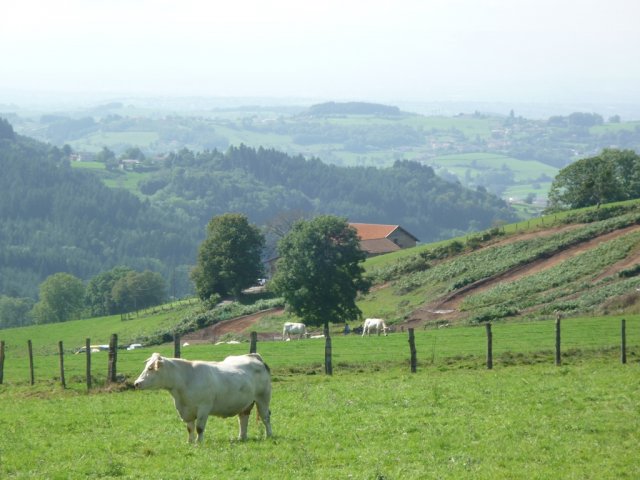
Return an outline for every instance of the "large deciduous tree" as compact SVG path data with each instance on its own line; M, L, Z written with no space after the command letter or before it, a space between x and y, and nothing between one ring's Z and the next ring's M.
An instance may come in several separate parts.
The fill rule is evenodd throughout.
M156 272L147 271L141 272L130 271L116 281L113 285L111 295L113 301L117 309L118 313L128 313L160 304L165 300L166 292L166 285L162 276Z
M579 160L561 170L554 180L549 192L549 211L578 208L634 198L640 198L640 156L632 150L605 149L600 155Z
M71 274L65 273L57 273L50 276L40 285L39 294L39 300L34 307L32 314L38 324L62 322L76 318L79 318L83 308L85 287L81 280Z
M34 303L32 299L28 298L18 298L0 295L0 328L5 328L25 326L32 323L31 311Z
M112 295L114 286L118 280L133 272L131 268L124 266L118 266L110 270L101 273L91 279L87 285L85 295L85 301L91 316L100 316L118 313L118 306Z
M263 274L263 266L261 260L261 255L265 242L264 237L257 227L249 223L246 215L229 213L212 218L207 227L207 236L200 246L198 254L198 261L191 274L199 297L203 300L208 300L213 296L226 296L231 295L237 298L241 295L242 290L256 284L258 280Z
M308 324L329 326L329 322L352 321L360 318L361 312L355 302L358 292L366 292L371 284L364 278L364 270L361 264L367 255L361 250L357 232L347 224L346 219L326 214L309 221L298 221L286 236L281 239L278 245L279 258L275 274L271 284L273 289L283 297L289 309Z

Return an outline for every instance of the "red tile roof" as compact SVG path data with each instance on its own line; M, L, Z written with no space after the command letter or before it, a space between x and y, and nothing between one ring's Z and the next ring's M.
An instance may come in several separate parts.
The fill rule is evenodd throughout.
M365 240L382 239L387 237L400 226L396 225L385 225L375 224L353 223L349 223L349 225L356 229L359 236L361 240Z

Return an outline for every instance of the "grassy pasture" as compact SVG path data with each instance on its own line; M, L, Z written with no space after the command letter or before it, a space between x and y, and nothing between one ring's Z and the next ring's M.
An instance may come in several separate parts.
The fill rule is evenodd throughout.
M636 129L640 128L640 121L629 121L631 122L613 123L608 123L588 128L591 134L600 135L613 132L626 131L632 131Z
M5 341L6 355L4 373L4 384L18 386L29 383L29 368L27 354L27 340L31 339L33 344L36 383L58 383L59 373L57 342L61 339L69 353L64 356L67 387L81 391L85 389L86 355L72 354L70 350L84 345L84 339L77 341L79 336L62 330L56 332L38 327L2 331L1 339ZM475 368L484 366L486 351L486 335L484 326L474 327L468 326L422 330L415 331L418 362L421 367L448 367ZM336 370L359 370L402 367L407 368L410 356L406 333L397 332L385 337L362 338L358 335L341 335L341 326L336 326L333 333L333 363ZM494 363L496 367L511 365L515 363L553 363L555 333L553 321L546 321L495 323L493 327L493 343ZM618 352L620 343L620 316L564 319L562 325L562 349L570 363L577 352ZM321 338L300 341L267 341L258 343L258 350L268 361L274 372L299 373L322 373L325 342ZM173 356L173 344L165 344L132 351L119 350L116 370L129 380L138 375L145 360L154 350L168 356ZM195 344L182 348L182 358L220 360L228 355L248 353L249 343L245 341L239 344ZM627 316L627 347L630 360L640 356L640 316ZM92 375L97 386L105 382L107 370L107 352L92 353ZM105 326L102 333L90 335L94 344L106 344L110 334ZM120 344L125 344L126 335L119 331Z
M517 182L534 180L544 174L551 178L555 177L558 173L558 169L537 161L529 161L521 160L503 155L484 153L468 153L435 157L429 161L431 164L443 167L459 176L463 178L468 169L473 177L488 169L498 170L505 166L514 172L514 180Z
M73 162L72 167L80 169L90 170L99 175L106 186L113 188L122 188L128 190L132 193L140 196L144 195L139 191L138 183L147 177L151 174L147 172L123 171L110 172L106 170L105 164L98 162Z
M479 368L421 368L415 375L391 364L380 370L342 371L333 376L292 374L274 367L272 413L274 439L264 439L263 428L251 419L248 442L237 443L237 420L210 418L202 447L187 445L186 432L167 392L85 393L42 386L33 388L0 386L2 435L0 439L0 478L133 478L194 479L198 478L289 479L307 478L410 479L426 478L531 479L564 478L633 479L640 474L634 455L640 445L640 374L637 364L623 366L608 358L592 358L558 368L551 365L517 366L489 371ZM281 349L311 342L279 342Z
M510 187L505 190L502 196L504 198L508 198L525 199L530 194L534 194L537 200L546 198L551 186L551 182L533 182L535 183L516 185ZM532 218L534 215L530 215L526 218Z
M339 335L337 325L333 338L333 377L323 375L324 340L258 342L258 349L272 369L274 390L272 406L274 438L266 441L263 430L252 418L247 443L237 443L237 420L211 418L201 447L186 445L186 433L168 393L102 390L107 370L107 352L91 354L95 389L87 394L84 376L86 355L65 355L66 391L58 385L57 339L68 345L83 344L86 335L103 344L115 330L123 340L137 329L153 328L157 322L171 322L172 311L122 322L116 317L0 331L7 346L3 384L0 388L0 421L4 433L0 438L0 478L247 478L251 479L304 478L416 479L421 478L537 479L556 478L637 478L640 472L634 453L640 446L640 316L627 316L628 365L619 364L620 317L563 319L563 367L553 366L554 324L549 321L493 324L494 370L484 369L486 342L485 327L457 327L416 331L418 373L409 374L407 333L367 338ZM144 361L154 350L172 356L172 344L118 353L118 371L129 383L141 372ZM201 344L182 347L182 358L219 360L230 354L247 353L248 342L228 345ZM34 341L36 385L29 385L26 339Z
M94 133L78 140L68 141L69 145L75 150L80 151L93 151L98 152L105 146L113 148L119 145L130 146L137 146L144 149L152 145L153 143L158 141L159 136L157 132L151 131L125 131L121 132L102 132Z

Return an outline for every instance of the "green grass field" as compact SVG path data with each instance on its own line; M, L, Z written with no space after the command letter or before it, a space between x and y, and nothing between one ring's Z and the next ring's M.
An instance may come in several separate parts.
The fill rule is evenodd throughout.
M247 443L237 443L237 420L210 418L203 446L188 445L186 431L167 392L138 392L127 388L143 369L145 359L155 350L172 357L173 344L158 345L132 351L118 350L117 370L122 380L116 387L106 385L107 352L92 353L93 390L86 392L86 355L67 353L64 358L67 389L60 386L57 340L64 340L67 350L83 344L86 336L94 343L107 343L110 333L118 333L122 343L140 331L154 330L175 321L188 306L177 306L169 311L157 312L122 322L118 316L0 331L0 339L5 342L4 382L0 387L0 425L0 478L166 478L296 479L300 478L419 479L425 478L532 479L562 478L635 479L640 473L634 454L640 446L640 316L627 316L627 365L620 363L620 316L563 319L562 328L563 354L561 366L554 366L554 324L550 321L493 324L494 369L486 370L486 334L484 326L420 329L415 332L418 372L410 374L408 336L405 331L383 336L340 335L340 324L333 327L333 376L324 375L325 340L260 341L257 349L271 368L273 380L272 421L275 438L265 440L263 428L252 418ZM220 360L228 355L246 353L250 345L246 341L236 344L182 346L182 358ZM26 341L34 343L35 385L31 386ZM270 317L262 330L278 331L284 318Z
M0 338L5 344L4 384L22 387L30 381L27 342L31 340L34 353L35 383L60 383L58 341L63 341L66 353L64 359L66 380L69 389L85 390L86 355L72 353L85 344L85 337L90 338L93 345L108 344L111 333L118 333L119 345L127 345L133 337L132 329L149 330L151 321L170 322L170 318L159 316L123 322L121 327L113 323L113 317L107 317L98 322L84 320L88 327L93 324L96 330L92 332L73 322L65 329L52 330L49 325L0 331ZM484 326L461 326L446 328L418 329L415 333L418 362L423 367L483 367L486 357L486 334ZM517 364L554 363L555 327L551 320L542 321L495 323L492 328L494 361L496 368ZM362 338L358 335L342 335L340 324L332 328L333 362L336 370L362 370L402 366L408 366L410 356L407 332L397 332L385 337ZM562 325L562 349L569 362L575 357L620 351L620 316L601 317L564 319ZM274 371L316 373L323 372L325 341L321 339L308 339L301 341L263 341L258 343L258 351L266 357ZM228 355L249 353L248 330L238 337L242 343L215 345L208 343L190 345L182 348L182 358L220 360ZM119 350L116 370L129 381L137 375L144 361L154 350L168 356L173 356L173 343L131 351ZM630 360L640 354L640 315L626 316L628 353ZM92 353L92 376L98 385L105 383L107 371L107 352ZM276 338L280 335L283 317L267 317ZM258 325L250 330L265 331Z
M558 169L537 161L531 161L519 160L515 158L497 154L479 153L466 153L462 154L433 157L432 162L454 169L454 168L463 169L467 168L486 169L499 169L506 165L517 174L515 179L519 180L536 177L542 174L547 174L552 178L557 174Z
M265 439L262 427L252 418L247 442L237 443L237 420L209 418L203 446L187 445L187 434L166 391L125 391L117 393L87 393L44 385L33 387L0 386L2 435L0 439L0 477L10 479L42 478L283 479L313 478L404 479L442 478L517 479L579 478L634 479L640 475L640 467L634 456L640 445L640 372L637 364L621 365L608 356L583 360L559 368L548 364L494 369L421 367L415 375L398 366L338 372L332 376L290 373L274 367L272 410L273 439ZM294 345L279 343L283 349ZM267 363L272 358L264 352Z
M81 139L68 142L71 147L77 151L88 151L99 152L105 145L112 149L118 145L135 145L142 149L147 148L159 139L158 133L153 131L135 131L129 132L126 131L122 132L103 132L95 133Z

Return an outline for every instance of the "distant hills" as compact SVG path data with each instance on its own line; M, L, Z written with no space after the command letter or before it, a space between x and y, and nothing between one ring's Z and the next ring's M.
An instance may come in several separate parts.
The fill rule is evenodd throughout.
M482 189L472 190L455 183L449 183L436 176L431 168L412 161L398 161L388 168L340 167L274 150L242 146L229 148L225 153L214 150L199 152L183 149L149 165L143 173L106 170L104 164L93 164L93 169L72 168L70 148L50 146L21 135L0 139L0 191L4 192L0 198L0 294L35 297L40 282L53 273L68 272L85 280L117 265L159 271L167 280L170 294L180 296L190 291L188 272L204 234L206 224L213 216L228 212L245 213L254 224L262 225L287 212L300 212L306 215L329 213L347 217L350 221L399 224L425 242L444 238L488 227L498 221L512 221L516 217L506 203ZM112 178L122 179L130 189L109 188L102 182Z
M313 115L400 115L402 111L397 107L374 103L360 102L326 102L311 106L308 110L308 114Z
M321 159L324 163L342 166L359 166L390 167L397 161L410 160L431 166L439 176L473 189L482 187L517 206L528 216L537 215L544 206L551 181L557 171L578 159L596 155L605 148L640 150L640 121L629 121L628 111L618 106L593 111L587 104L573 111L558 107L545 117L527 118L522 105L456 104L460 108L452 111L453 105L431 105L428 110L409 104L394 105L365 102L318 102L295 100L267 103L257 100L191 98L185 99L157 98L153 101L133 98L96 102L91 105L43 110L25 110L12 105L0 105L0 116L9 119L18 133L62 147L67 143L86 160L106 147L119 155L137 147L149 158L186 148L193 151L216 150L225 151L231 146L245 145L255 148L274 149L288 154Z

